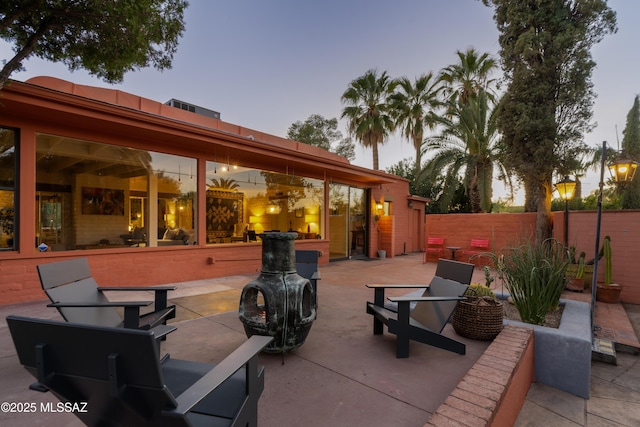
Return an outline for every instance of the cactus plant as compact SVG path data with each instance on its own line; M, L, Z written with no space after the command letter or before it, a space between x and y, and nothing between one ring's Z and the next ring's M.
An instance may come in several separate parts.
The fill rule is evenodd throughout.
M576 278L581 279L584 277L585 267L585 260L586 254L584 251L580 253L578 261L578 267L576 273Z
M465 293L465 296L470 297L489 297L493 299L497 299L494 293L488 286L478 283L472 283L469 287Z

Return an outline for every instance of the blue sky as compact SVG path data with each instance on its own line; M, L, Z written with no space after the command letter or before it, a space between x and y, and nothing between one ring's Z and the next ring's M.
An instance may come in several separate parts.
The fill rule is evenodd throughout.
M499 48L492 10L476 0L330 0L320 1L280 0L191 0L186 15L186 31L181 41L171 69L161 72L151 68L129 73L122 84L110 85L81 71L71 73L65 66L34 59L25 62L26 71L12 74L12 78L23 81L37 75L49 75L81 84L115 88L161 102L175 98L221 112L222 120L284 137L291 123L317 113L329 118L339 117L343 107L339 98L351 81L373 67L394 77L407 76L411 78L430 71L436 73L442 68L457 61L456 51L471 48L497 56ZM610 7L618 13L618 33L607 37L591 51L597 64L593 77L596 94L593 119L599 126L584 138L589 145L600 146L604 139L616 147L616 124L621 139L627 114L640 90L638 71L640 67L640 27L636 22L640 14L640 2L625 0L609 1ZM394 135L380 149L380 167L384 169L405 158L415 156L410 142ZM372 151L357 146L355 165L372 167ZM12 57L10 45L0 40L0 59ZM584 186L588 189L597 187L598 173L587 175ZM341 121L340 130L346 134L345 124Z

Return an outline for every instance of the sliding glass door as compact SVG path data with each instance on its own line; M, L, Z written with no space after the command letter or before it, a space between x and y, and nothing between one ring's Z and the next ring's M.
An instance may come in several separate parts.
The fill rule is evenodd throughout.
M353 257L366 257L367 253L367 190L340 184L330 184L329 206L330 218L330 259L345 259Z

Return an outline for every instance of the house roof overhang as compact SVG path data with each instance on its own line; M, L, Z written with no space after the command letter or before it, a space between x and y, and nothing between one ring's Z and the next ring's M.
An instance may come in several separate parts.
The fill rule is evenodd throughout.
M209 118L204 119L195 114L119 91L81 86L115 95L113 102L58 90L28 82L12 81L0 91L0 108L3 117L19 119L18 122L29 122L58 127L65 124L84 131L120 138L127 143L134 141L152 142L153 150L185 155L204 155L215 161L225 162L232 161L242 166L262 169L283 173L292 173L332 181L369 187L396 182L404 179L387 173L352 165L344 158L316 147ZM69 85L76 86L64 81L58 81ZM161 113L170 112L169 116Z

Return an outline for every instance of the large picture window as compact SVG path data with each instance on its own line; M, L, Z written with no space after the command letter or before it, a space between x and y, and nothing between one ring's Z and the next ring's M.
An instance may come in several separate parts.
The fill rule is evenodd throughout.
M162 246L195 244L195 227L197 178L195 171L197 164L196 159L46 134L38 134L36 138L36 244L40 249L57 251L100 248Z
M265 231L294 231L298 233L298 239L320 239L324 233L322 215L323 211L324 181L305 177L277 173L214 162L207 162L207 189L206 204L207 244L255 241L257 235Z
M16 146L17 132L11 129L4 128L0 127L0 250L8 250L15 249L16 240L15 236L16 225L15 198L16 168Z

